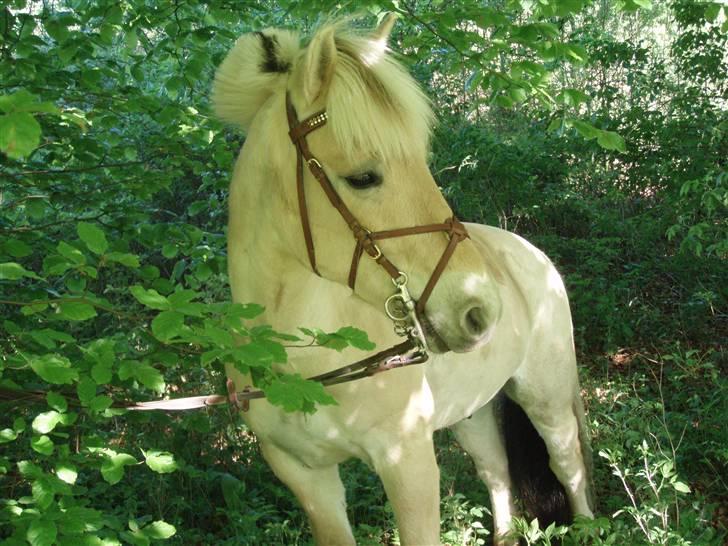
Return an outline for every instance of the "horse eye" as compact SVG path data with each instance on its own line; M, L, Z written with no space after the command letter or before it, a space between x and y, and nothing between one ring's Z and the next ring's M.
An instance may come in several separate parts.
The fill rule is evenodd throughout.
M350 186L356 189L362 189L377 185L381 182L380 176L375 173L371 172L367 172L359 174L345 177Z

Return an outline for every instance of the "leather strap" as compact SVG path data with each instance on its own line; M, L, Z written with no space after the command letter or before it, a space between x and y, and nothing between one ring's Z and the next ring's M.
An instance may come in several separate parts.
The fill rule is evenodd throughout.
M297 194L300 218L309 261L312 269L318 276L321 276L317 269L314 245L309 220L309 216L306 202L303 169L303 157L299 150L297 154L297 164L296 168L297 184ZM293 127L296 122L295 112L293 111L289 101L287 99L287 113L289 126ZM302 133L300 128L295 134L292 128L290 134L292 139L298 140L308 133ZM307 127L300 123L299 128ZM313 127L308 131L313 130Z
M405 354L417 347L410 338L403 342L356 362L316 376L310 377L309 380L318 382L325 386L330 386L369 377L382 372L402 367L423 363L429 359L427 353L417 352L412 355ZM228 391L227 395L212 395L143 402L122 406L126 409L139 411L152 410L161 410L176 411L228 404L239 410L248 411L248 400L264 398L266 394L261 390L253 390L248 385L241 391L235 391L234 384L229 378L226 386Z
M352 381L393 369L423 363L428 359L428 354L418 351L412 354L406 354L417 348L411 338L403 342L361 360L322 374L308 378L325 386L334 385ZM248 385L241 391L236 391L234 383L229 378L226 384L227 395L216 394L141 402L131 404L115 401L111 407L139 411L161 410L170 411L180 411L229 404L237 410L247 411L249 400L265 398L265 393L261 390L255 390ZM41 391L26 391L0 387L0 402L6 401L16 403L45 402L46 393ZM81 403L73 395L67 394L71 404L80 407Z
M417 303L417 313L424 313L425 306L436 284L443 272L458 243L468 237L466 229L454 216L442 223L372 232L362 226L337 193L321 164L310 151L306 138L308 134L326 124L328 117L325 111L320 111L299 122L289 94L286 94L286 108L289 127L289 136L297 151L297 187L302 227L308 255L313 271L320 275L316 267L315 251L305 199L303 163L307 164L311 173L319 183L331 204L339 213L352 231L356 242L348 277L348 285L354 290L361 256L365 252L388 272L393 279L400 277L400 271L384 254L375 241L383 239L443 231L449 235L449 242L425 287Z

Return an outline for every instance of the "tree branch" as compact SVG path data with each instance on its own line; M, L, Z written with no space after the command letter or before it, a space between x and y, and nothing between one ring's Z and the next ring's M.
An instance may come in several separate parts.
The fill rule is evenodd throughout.
M151 158L145 160L117 163L113 163L101 164L93 166L68 168L69 169L53 169L29 171L25 171L17 173L3 173L8 176L18 177L34 175L57 174L65 174L82 172L86 172L98 169L107 168L117 168L148 163Z
M407 2L402 2L401 4L412 18L427 29L435 36L450 46L460 55L465 58L469 59L474 58L472 54L462 51L448 38L442 34L434 27L430 24L426 22L420 17L416 13L412 7Z

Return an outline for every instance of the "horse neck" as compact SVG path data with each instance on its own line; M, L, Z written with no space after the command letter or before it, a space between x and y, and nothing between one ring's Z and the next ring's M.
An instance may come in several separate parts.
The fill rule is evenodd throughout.
M284 123L286 118L278 119L276 111L262 122L254 122L245 145L236 164L230 189L228 239L228 264L233 300L241 303L252 302L266 306L265 320L283 329L292 329L304 325L335 329L343 325L354 325L368 330L372 338L383 344L392 342L392 326L380 307L375 308L353 294L344 281L332 282L316 275L309 262L301 226L297 201L293 192L282 190L287 184L289 190L295 185L296 158L292 148L272 149L270 143L280 136L275 123Z

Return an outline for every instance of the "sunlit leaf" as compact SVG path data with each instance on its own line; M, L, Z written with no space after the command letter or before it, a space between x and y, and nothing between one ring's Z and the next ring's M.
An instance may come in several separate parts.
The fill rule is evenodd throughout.
M59 384L68 384L78 379L78 374L77 370L71 367L71 363L69 359L60 355L50 354L46 354L33 359L30 364L32 369L44 380L50 383Z
M146 465L155 472L160 473L170 473L176 471L178 467L173 454L168 452L152 450L144 452Z
M11 114L0 115L0 150L13 159L20 159L26 157L39 145L41 133L41 127L32 115L26 112L16 112Z

